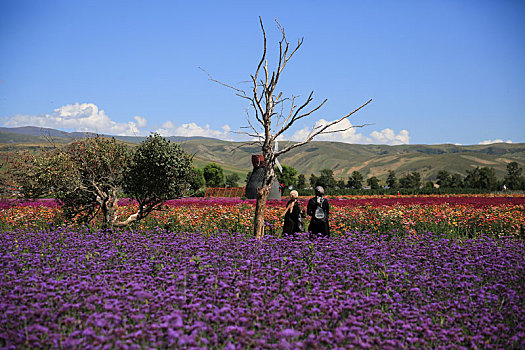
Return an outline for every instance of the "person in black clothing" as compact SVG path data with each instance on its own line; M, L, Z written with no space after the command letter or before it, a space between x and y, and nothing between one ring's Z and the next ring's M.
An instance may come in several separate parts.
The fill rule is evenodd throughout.
M330 233L328 220L329 216L329 205L328 201L324 197L324 188L318 185L315 189L315 197L311 198L308 203L307 208L307 213L311 218L310 224L308 230L310 233L310 238L315 238L319 236L330 238Z
M302 215L300 206L297 200L298 196L298 192L293 189L290 193L290 199L287 204L285 211L283 214L284 218L283 229L283 236L293 235L298 232L302 232L304 228L301 228L302 223L301 218Z

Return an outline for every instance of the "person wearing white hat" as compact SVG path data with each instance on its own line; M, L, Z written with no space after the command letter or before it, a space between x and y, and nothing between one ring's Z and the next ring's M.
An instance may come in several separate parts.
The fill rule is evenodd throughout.
M290 199L287 204L286 208L283 214L284 220L282 232L283 232L283 236L295 235L295 233L304 231L304 227L302 227L302 215L300 206L297 200L298 198L298 193L295 189L290 192Z

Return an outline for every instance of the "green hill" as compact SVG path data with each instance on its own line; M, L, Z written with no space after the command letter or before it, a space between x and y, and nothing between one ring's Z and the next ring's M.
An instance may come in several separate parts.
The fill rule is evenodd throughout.
M423 180L435 180L438 172L444 170L465 176L468 169L487 166L494 168L498 177L502 179L506 172L506 166L509 162L516 161L525 169L525 143L511 144L504 143L485 145L475 145L463 146L447 144L439 145L401 145L397 146L352 144L333 142L317 142L313 141L280 157L281 164L291 166L308 177L313 173L318 175L323 168L332 169L336 178L347 179L353 171L357 170L367 177L376 176L381 180L385 180L388 170L394 170L399 177L413 171L419 171ZM196 166L202 167L208 163L215 162L224 168L226 173L237 173L244 179L245 174L252 170L251 155L260 153L260 147L208 138L195 138L173 137L173 141L178 143L189 153L193 154ZM15 150L30 149L35 150L42 146L50 147L49 138L42 135L33 135L16 133L4 127L0 132L0 155ZM129 144L136 144L144 138L138 137L116 137ZM69 142L73 139L70 134L65 137L53 137L54 143L61 144ZM288 142L280 142L280 147L285 147Z
M452 173L458 173L465 176L468 169L487 166L494 168L498 177L504 177L508 162L516 161L525 168L525 144L503 144L460 146L446 144L442 145L402 145L398 146L378 145L362 145L331 142L312 142L280 157L281 164L291 166L308 177L313 173L318 175L322 169L327 168L332 169L336 178L347 179L353 171L360 171L365 178L375 176L382 180L386 178L388 170L394 170L398 176L414 171L420 172L424 180L434 180L440 170L446 170ZM251 155L260 153L260 149L255 146L241 146L241 144L217 140L189 140L180 143L184 149L202 159L215 162L221 165L227 165L247 171L251 170ZM283 148L287 143L281 142Z

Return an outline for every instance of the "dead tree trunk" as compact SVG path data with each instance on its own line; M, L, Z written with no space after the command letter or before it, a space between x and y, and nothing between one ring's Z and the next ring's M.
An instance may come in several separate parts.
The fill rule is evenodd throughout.
M257 189L256 198L256 202L254 220L254 235L257 239L261 239L264 235L265 219L264 215L266 210L266 203L269 193L269 189L265 186Z
M265 219L264 215L266 211L266 203L274 181L276 177L275 170L275 158L272 153L273 145L267 147L263 150L265 175L262 187L257 190L256 199L256 203L254 219L254 235L257 239L261 239L264 235L265 223Z

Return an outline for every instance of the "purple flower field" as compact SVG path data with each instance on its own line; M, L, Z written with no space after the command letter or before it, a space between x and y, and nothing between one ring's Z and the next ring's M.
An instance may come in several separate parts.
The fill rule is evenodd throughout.
M14 231L0 233L0 348L59 348L68 349L91 348L223 348L227 349L266 348L369 348L384 349L417 348L469 349L484 348L525 348L525 244L523 240L506 238L498 239L483 237L473 240L444 240L431 233L421 239L387 240L382 236L353 232L343 237L312 242L304 238L285 240L269 236L261 242L241 235L220 232L212 236L161 231L141 232L72 231L61 229L49 232Z

